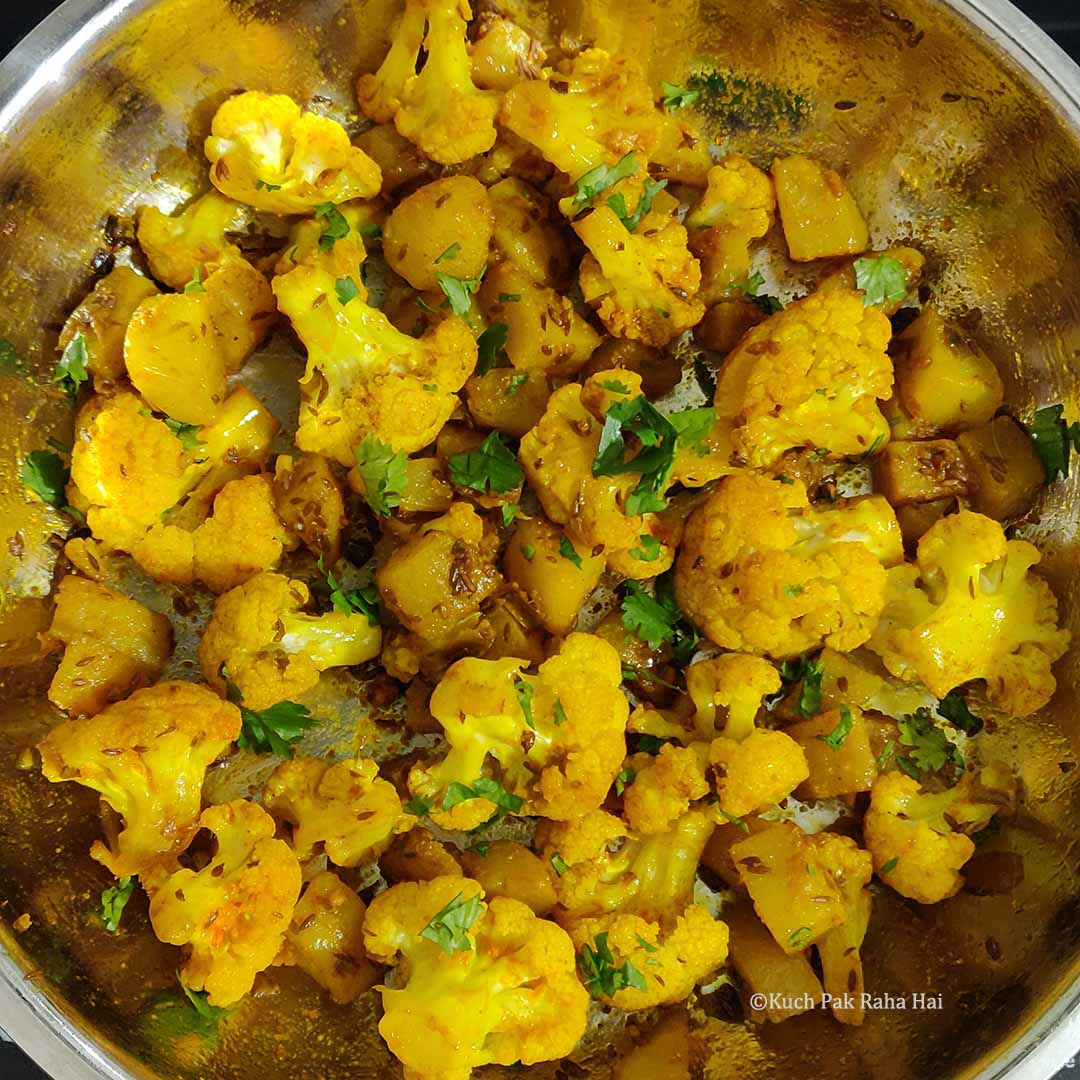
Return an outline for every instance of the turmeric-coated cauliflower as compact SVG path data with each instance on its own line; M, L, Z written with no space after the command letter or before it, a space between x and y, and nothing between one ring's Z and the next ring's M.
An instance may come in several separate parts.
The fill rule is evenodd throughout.
M1050 666L1065 653L1070 638L1069 631L1057 628L1057 601L1048 584L1029 570L1042 559L1036 546L1021 540L1007 540L1001 525L988 517L965 510L937 521L919 540L916 563L896 567L888 572L885 609L868 647L878 653L891 673L907 680L920 680L937 698L944 698L953 688L975 679L985 679L989 699L1010 716L1025 716L1041 708L1052 696L1057 685Z
M360 149L351 145L346 130L334 120L303 112L290 97L247 90L226 100L215 113L205 147L212 183L223 195L263 211L279 214L305 213L319 205L377 196L382 185L379 167Z
M759 657L736 653L726 653L718 656L697 661L688 667L686 673L687 691L695 707L695 727L700 736L712 739L717 733L717 708L726 709L722 730L723 737L740 742L754 732L755 720L765 698L774 694L781 689L781 678L775 667Z
M120 878L168 866L185 849L197 831L202 783L207 768L241 732L240 711L205 688L191 683L170 681L137 691L125 700L108 706L93 717L68 721L53 729L39 745L44 777L53 782L73 780L98 792L104 800L125 822L112 848L95 840L90 854Z
M272 281L280 309L288 316L308 351L307 369L301 383L301 404L297 445L304 450L322 453L346 466L354 464L354 449L369 432L394 449L412 453L432 442L459 402L455 395L475 368L478 347L468 326L459 316L449 315L418 340L396 329L382 312L368 305L366 288L351 276L337 277L328 261L316 259Z
M878 876L900 894L923 904L935 903L954 895L964 883L960 870L976 851L970 835L988 826L996 813L1009 813L1016 799L1016 781L1007 766L994 762L976 773L966 773L956 786L943 792L922 792L917 781L900 771L881 774L873 785L870 805L864 821L864 838Z
M440 762L415 767L409 774L409 791L433 804L433 819L443 827L469 829L491 818L499 807L481 794L494 779L520 812L562 820L573 819L601 804L625 757L625 730L629 706L621 690L621 665L616 650L601 638L574 632L565 638L558 653L541 664L536 677L520 673L526 662L518 659L484 660L466 657L451 666L431 696L430 711L443 728L450 750Z
M700 265L687 248L687 230L675 219L659 212L646 213L632 234L606 203L574 221L574 229L589 250L580 267L580 282L584 300L594 307L610 334L662 347L701 320L705 305L695 298L701 282Z
M62 579L56 591L56 605L51 624L42 641L47 649L63 647L63 656L48 690L49 701L72 715L90 715L131 692L153 682L160 674L171 652L172 634L169 620L125 595L84 578L69 576Z
M715 405L719 420L730 428L733 448L738 461L754 467L772 466L789 448L814 447L827 451L830 457L866 454L889 439L889 427L875 400L889 398L893 381L892 363L885 351L891 335L890 322L880 310L865 306L861 292L836 288L799 300L748 331L725 361L716 384Z
M499 896L485 904L480 884L463 877L441 877L429 882L397 884L376 898L368 908L364 929L367 951L375 961L398 964L394 986L378 987L384 1005L379 1030L393 1053L404 1063L407 1076L435 1080L468 1080L472 1069L486 1064L528 1064L562 1057L571 1051L585 1030L588 996L576 978L573 944L562 929L535 916L525 904Z
M724 478L688 520L675 572L675 594L680 608L713 641L724 648L763 654L776 658L794 657L825 644L846 652L868 640L885 603L886 566L901 561L902 549L894 511L880 495L839 502L824 509L811 508L801 481L785 484L760 474L747 472Z
M376 657L381 644L381 629L359 612L310 615L301 610L310 597L306 585L276 573L261 573L219 597L198 649L203 676L223 695L226 691L226 678L236 686L246 707L259 710L302 694L317 684L320 672L336 666L354 666Z
M399 133L419 147L429 157L443 165L454 165L490 149L496 139L495 118L499 110L500 94L478 89L473 81L471 60L466 42L467 21L473 16L467 0L407 0L402 21L387 57L376 73L361 76L357 85L358 100L365 115L378 122L393 121ZM421 47L427 53L422 70L416 73Z
M753 812L767 809L792 793L797 786L810 775L805 752L795 740L782 731L757 729L740 741L725 737L715 739L709 749L709 760L717 777L716 784L721 813L728 818L741 818Z
M353 867L376 858L388 847L393 836L412 827L415 818L402 815L401 802L392 784L378 776L378 764L367 758L348 759L332 764L315 758L298 758L281 763L265 783L263 804L272 815L289 823L292 827L291 844L300 859L305 861L321 850L338 866Z
M249 992L257 974L272 965L281 948L301 887L300 864L286 843L273 838L274 822L266 812L252 802L237 800L208 808L199 819L198 826L214 834L217 846L208 864L198 871L183 867L159 880L146 883L150 894L149 918L159 940L190 949L179 973L186 987L207 993L210 1006L228 1007Z

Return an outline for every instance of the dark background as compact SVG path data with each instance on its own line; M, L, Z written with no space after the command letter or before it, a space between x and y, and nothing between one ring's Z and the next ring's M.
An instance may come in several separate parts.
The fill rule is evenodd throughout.
M1080 63L1080 8L1075 0L1012 0L1015 4L1035 21ZM6 55L27 32L59 4L58 0L0 0L0 56ZM0 1079L5 1080L47 1080L46 1076L9 1043L0 1043ZM1057 1080L1080 1080L1080 1069L1071 1061L1069 1067L1062 1071Z

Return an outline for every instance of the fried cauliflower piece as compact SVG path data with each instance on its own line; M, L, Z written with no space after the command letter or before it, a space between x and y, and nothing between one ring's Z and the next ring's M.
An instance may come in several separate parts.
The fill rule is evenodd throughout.
M708 747L705 743L695 743L688 747L663 746L655 757L646 753L634 754L629 761L629 767L633 770L634 778L624 791L623 810L628 824L637 833L650 834L667 832L674 821L686 813L692 802L702 798L709 793L709 784L705 775Z
M755 731L755 720L765 698L777 693L781 687L781 679L776 667L757 656L735 653L727 653L698 661L687 667L686 678L687 689L695 708L694 723L699 736L711 739L717 734L718 708L727 709L721 731L727 740L742 741Z
M617 970L627 963L638 978L627 972L630 983L610 994L595 981L590 987L594 995L606 1003L628 1010L641 1010L682 1001L726 961L728 952L728 927L702 906L693 904L676 917L670 930L662 930L658 924L634 915L625 914L584 920L572 929L572 938L579 951L579 968L589 984L592 969L587 956L606 948L608 954L601 958Z
M692 810L681 816L667 832L642 836L631 832L623 820L598 808L570 821L539 823L535 845L545 859L562 869L555 883L559 905L552 915L559 924L572 928L579 920L611 914L631 914L669 930L691 902L698 864L715 826L712 815L702 810Z
M571 1051L585 1030L588 995L576 979L573 944L562 929L537 917L522 903L497 896L485 904L481 885L464 877L441 877L429 882L398 884L377 897L368 908L364 931L367 951L375 961L397 965L395 987L379 986L384 1011L378 1030L394 1054L403 1062L408 1076L438 1080L468 1080L472 1069L487 1064L528 1064L560 1058Z
M197 580L203 582L212 592L220 593L238 586L256 574L274 568L280 560L285 542L284 528L275 511L273 490L268 476L256 475L229 481L215 497L211 516L192 531L170 524L155 525L131 549L132 556L145 572L157 580L186 586Z
M541 43L512 21L493 12L480 12L476 29L476 39L472 49L472 68L473 80L480 88L507 91L524 78L539 77L539 70L546 57Z
M212 189L169 216L153 205L140 207L136 213L136 238L154 277L174 290L181 290L196 278L197 271L207 275L220 263L227 259L240 259L240 248L228 238L230 233L240 230L246 222L248 213L243 205L225 197Z
M1008 768L997 761L974 773L966 773L956 786L941 793L922 792L918 781L898 771L881 774L874 783L864 825L864 841L872 856L874 869L882 880L900 894L923 904L936 903L957 893L965 882L960 871L976 850L970 835L988 826L997 813L1010 813L1016 798L1016 780Z
M544 158L575 181L587 172L603 164L613 165L631 151L641 156L643 165L661 141L664 123L662 114L655 107L652 91L638 67L631 59L613 57L594 47L558 65L548 79L523 80L506 93L500 116L501 125L539 149Z
M720 811L727 818L741 818L756 811L764 810L781 801L810 775L805 753L798 743L783 731L758 729L739 741L723 737L713 741L709 750L709 761L718 777L717 786Z
M461 659L449 669L431 696L430 711L442 726L450 750L436 763L414 767L408 777L409 792L433 804L432 819L443 828L468 829L490 819L499 807L489 799L475 796L456 801L462 785L471 790L489 771L522 812L563 821L601 805L625 757L626 699L621 690L621 663L613 647L592 635L572 633L564 639L558 653L541 664L535 677L520 673L527 661L512 658L499 660Z
M861 292L836 287L799 300L748 331L726 359L717 382L715 405L720 422L730 428L733 448L738 460L753 467L768 467L794 447L816 447L835 457L864 454L883 445L889 438L889 427L875 400L889 398L893 381L892 363L885 351L892 331L888 320L879 309L864 306Z
M331 1000L338 1004L349 1004L378 981L378 971L364 953L363 930L366 908L360 897L333 872L325 871L314 876L308 883L295 907L277 963L298 967L329 993Z
M402 813L401 802L392 784L378 776L378 764L367 758L346 759L334 764L314 758L297 758L281 763L268 779L263 792L263 804L272 815L289 823L292 828L291 846L301 861L309 860L321 849L335 865L349 868L374 860L385 850L396 833L410 829L415 819Z
M700 261L702 269L701 299L708 305L714 304L726 295L731 286L747 280L750 271L749 248L752 241L766 235L775 218L776 200L771 178L740 155L733 153L708 170L707 189L684 223L690 232L690 248Z
M427 828L417 827L406 833L397 835L380 859L380 868L391 884L406 881L428 881L441 876L462 875L462 867L449 846L438 841Z
M92 397L78 413L71 469L74 488L89 507L86 518L95 538L116 549L130 551L153 525L167 518L167 522L193 529L209 514L214 497L228 481L256 472L266 460L279 423L246 388L240 387L229 396L216 423L191 433L172 430L167 423L152 416L143 401L131 393Z
M354 464L354 449L369 432L394 449L412 453L432 442L459 402L456 396L475 366L478 348L468 325L459 316L446 317L417 341L395 328L381 311L366 304L367 290L351 277L338 277L330 259L317 259L273 280L273 288L280 308L289 318L308 351L307 369L301 383L301 405L297 445L303 450L320 453L347 466ZM347 280L352 284L345 292L341 283Z
M675 572L675 596L682 611L713 641L724 648L767 655L775 659L795 657L824 645L848 652L868 640L885 605L886 567L902 560L902 548L894 512L880 495L835 503L825 509L810 508L802 482L783 484L770 477L748 472L722 479L710 497L689 517Z
M608 331L616 336L663 347L702 319L706 307L696 297L701 281L700 265L687 248L687 230L674 219L656 211L646 214L632 234L606 203L574 222L574 230L589 250L580 267L580 284L585 301L595 308Z
M283 700L299 696L316 685L320 673L332 667L362 664L377 655L381 644L381 629L362 614L333 612L313 616L301 610L310 597L306 585L279 574L263 572L219 597L199 646L200 667L208 683L224 696L227 688L223 667L247 707L259 711Z
M52 782L73 780L98 792L104 800L125 822L112 849L95 840L90 854L119 878L166 867L185 849L198 829L202 781L207 768L238 737L242 723L239 710L205 688L191 683L170 681L137 691L123 701L108 706L93 717L68 721L53 729L39 745L43 775Z
M172 633L169 620L127 596L83 578L68 576L62 579L56 592L56 608L42 644L49 650L63 647L63 656L47 691L50 702L72 715L91 715L131 692L156 681L171 653Z
M384 123L392 120L399 133L420 148L426 155L442 165L454 165L489 150L496 140L495 118L500 108L500 94L478 89L473 80L471 59L466 43L466 24L473 16L467 0L406 0L405 12L386 59L376 73L362 75L357 84L357 96L362 110L370 119ZM419 75L416 70L421 47L427 52L426 60Z
M469 503L453 503L445 515L422 526L378 567L375 578L383 605L402 626L388 635L382 659L388 673L407 682L420 671L442 671L450 656L491 643L491 630L481 607L503 582L495 563L499 540Z
M358 198L374 198L382 188L380 168L359 148L352 146L344 127L332 120L305 112L288 96L247 91L227 99L216 111L205 146L212 184L226 197L273 214L303 214L323 203L339 204Z
M110 390L125 374L123 347L127 326L141 302L159 293L154 283L126 266L117 266L100 280L67 319L60 335L58 348L64 352L81 334L86 352L86 368L98 393Z
M884 612L868 646L879 654L891 673L906 680L920 680L937 698L944 698L950 690L971 680L985 679L989 700L1010 716L1026 716L1040 709L1052 696L1057 685L1050 666L1066 652L1071 634L1057 627L1057 601L1048 584L1029 570L1042 559L1037 547L1023 540L1007 540L1000 522L964 509L935 523L919 541L916 562L889 570Z
M206 991L211 1006L230 1006L250 991L256 975L271 965L281 949L301 888L301 868L289 845L274 838L274 821L261 807L242 799L208 808L199 818L198 826L213 833L217 847L208 865L197 871L182 867L150 886L150 921L159 940L191 950L179 972L185 986L196 991Z

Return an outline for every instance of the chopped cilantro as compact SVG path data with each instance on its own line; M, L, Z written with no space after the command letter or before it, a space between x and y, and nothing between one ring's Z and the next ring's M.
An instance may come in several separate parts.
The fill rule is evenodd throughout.
M491 432L476 449L451 456L449 460L450 477L453 483L461 487L482 492L504 493L513 491L524 482L524 472L499 432Z
M774 479L779 482L786 485L794 485L795 480L785 474L781 473L775 475Z
M442 810L448 810L462 802L477 798L483 798L495 804L502 813L517 813L524 804L524 799L509 792L498 782L490 778L481 776L470 786L455 781L449 785L440 805Z
M885 741L881 751L876 758L876 766L879 772L883 772L894 758L896 750L896 744L894 740L890 738Z
M783 661L780 666L780 674L785 687L801 681L801 690L797 708L804 717L812 717L820 713L822 692L822 679L825 667L821 661L804 656L796 661Z
M910 775L919 777L923 771L937 771L951 764L962 767L963 759L958 749L935 724L929 709L922 708L912 715L898 720L900 743L911 751L897 758L897 764Z
M703 456L709 452L704 442L717 422L715 407L707 406L686 409L670 414L669 419L676 431L679 444L690 447Z
M446 260L453 260L460 251L461 247L460 243L454 242L435 258L434 263L438 264Z
M410 815L420 818L428 816L433 805L432 801L421 796L415 796L401 805L403 810Z
M357 468L364 485L366 501L375 513L384 517L390 516L392 509L400 505L400 495L404 491L407 480L407 457L403 451L395 451L369 432L355 449Z
M127 876L119 879L116 884L103 890L100 899L100 911L101 919L105 929L111 933L117 933L125 907L134 892L136 882L133 877Z
M749 827L747 822L742 818L731 815L717 807L717 811L725 820L729 824L734 825L749 834Z
M560 539L559 548L561 556L571 562L577 569L581 570L583 563L582 557L578 554L573 544L565 534Z
M366 616L371 626L378 626L380 622L379 594L377 588L372 584L346 592L331 570L325 570L327 584L330 589L330 601L334 611L343 614L359 613ZM321 557L318 566L323 569Z
M205 286L203 282L203 268L200 264L195 266L193 279L184 286L184 294L191 294L205 292Z
M188 424L166 417L163 421L180 442L182 447L186 450L194 450L203 445L198 437L199 425Z
M500 292L498 295L498 303L521 302L521 294Z
M350 277L346 276L336 280L335 284L335 288L338 300L341 305L345 306L359 295L359 288L354 280Z
M1069 462L1071 450L1080 453L1080 422L1067 423L1064 417L1064 405L1058 404L1036 410L1030 430L1031 436L1043 465L1047 484L1052 483L1056 478L1069 476Z
M459 279L440 271L436 273L437 281L453 314L460 316L465 316L469 314L472 304L472 297L479 287L483 276L483 272L474 278L468 279Z
M614 212L628 232L633 232L646 214L650 212L655 196L667 187L667 180L657 182L646 177L643 191L633 213L628 212L624 195L620 191L606 199L606 205Z
M256 190L262 190L270 192L281 190L281 185L272 184L257 178L256 183Z
M553 708L553 721L556 726L561 726L566 723L567 719L566 713L560 699L556 697Z
M803 926L799 928L790 935L788 941L789 947L793 949L804 949L810 941L813 935L811 928Z
M550 862L556 873L560 877L564 875L570 868L566 862L558 852L554 852L550 858Z
M950 722L968 736L973 736L983 729L983 721L972 713L968 707L964 695L958 691L954 690L938 703L936 710L938 714Z
M903 300L908 291L908 274L903 264L887 255L873 258L859 258L854 261L857 288L864 292L864 305L869 306L878 306Z
M526 560L531 562L535 555L535 547L528 543L520 545L520 550L522 555Z
M893 857L886 862L881 868L880 873L883 874L887 874L894 870L899 861L899 857Z
M70 478L70 471L57 454L48 450L34 450L27 455L20 469L20 479L24 487L38 495L46 504L63 510L66 506L65 488Z
M620 771L616 777L614 783L615 791L617 796L621 796L628 785L632 784L636 777L636 771L632 768L628 766Z
M524 680L519 678L514 682L514 691L526 725L533 730L537 730L532 712L533 686Z
M840 718L830 734L816 736L817 739L823 742L832 750L838 750L847 738L851 731L853 723L853 717L849 707L842 704L839 709Z
M239 703L242 720L242 728L236 743L242 748L248 748L259 754L272 753L287 759L293 756L292 744L296 742L306 730L314 724L314 718L306 706L292 701L282 701L262 710L252 710Z
M660 555L662 547L661 541L657 537L647 534L640 534L638 547L630 548L628 553L631 558L646 562L656 561Z
M314 207L315 219L324 221L324 227L318 243L319 252L327 253L331 251L338 240L345 238L350 231L349 223L335 204L331 203L324 203Z
M504 393L504 397L509 398L513 398L518 392L521 387L528 381L529 377L527 373L519 373L511 376L510 380Z
M698 633L685 622L674 598L670 571L656 579L656 597L651 596L636 582L630 581L621 605L623 625L633 632L652 649L657 649L663 642L671 642L677 663L682 666L689 662L697 645Z
M363 240L376 240L381 239L382 235L381 227L377 223L371 222L367 222L359 225L357 230Z
M480 896L475 895L466 899L460 893L438 912L420 932L420 937L433 942L449 955L461 951L472 951L473 945L467 932L482 912Z
M504 527L508 527L514 520L520 509L519 505L515 503L504 503L501 509L502 521Z
M630 392L629 386L620 381L612 379L606 379L601 384L602 388L610 392L624 395Z
M643 975L627 960L617 968L608 943L608 932L601 932L594 938L594 946L584 945L577 959L585 987L594 998L611 997L620 990L628 988L644 990L646 985Z
M760 272L755 272L743 282L736 283L732 286L742 292L767 314L774 314L783 310L784 305L777 297L767 294L762 294L760 291L764 284L764 278Z
M475 371L479 375L483 375L495 367L500 353L505 348L508 338L508 324L501 322L493 322L482 332L477 340L478 352L478 358Z
M785 584L784 589L785 595L791 599L803 594L804 590L803 586L799 584Z
M661 88L663 96L662 104L665 111L670 112L692 105L697 100L701 93L700 89L689 89L661 80Z
M602 164L586 172L576 182L576 194L573 200L573 206L579 209L588 205L601 193L635 173L637 169L637 160L636 155L632 150L613 166Z
M57 365L53 380L60 384L73 402L77 394L80 386L89 379L87 367L88 359L85 335L77 333L65 348Z

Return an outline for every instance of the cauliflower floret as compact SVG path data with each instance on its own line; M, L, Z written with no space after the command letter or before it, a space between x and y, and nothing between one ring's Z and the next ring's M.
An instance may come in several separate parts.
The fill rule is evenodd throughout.
M442 827L468 829L491 818L499 807L481 796L455 800L462 784L471 791L488 767L522 813L567 821L601 805L623 761L628 704L621 690L621 665L615 648L593 635L573 633L565 637L558 654L541 663L536 676L520 674L527 661L517 659L485 660L465 657L450 668L431 696L430 711L444 729L449 749L444 759L432 765L414 767L408 779L410 793L434 803L433 820Z
M732 285L745 281L749 273L749 244L766 234L775 217L776 200L771 178L739 154L730 154L708 171L708 186L697 205L688 215L685 223L691 234L690 248L701 261L703 279L700 299L711 305L721 299Z
M81 335L86 353L86 368L98 392L107 391L125 375L123 352L124 336L132 316L142 301L159 293L154 283L126 266L118 266L100 280L69 317L61 332L58 347L63 352Z
M406 0L405 14L386 58L376 73L360 76L356 93L363 113L376 122L393 122L399 133L419 147L427 156L444 165L460 163L491 148L496 139L495 118L499 111L500 94L477 89L473 82L470 58L465 39L467 23L473 17L467 0ZM422 70L415 74L421 46L427 54Z
M883 616L869 643L892 674L907 680L920 680L937 698L944 698L952 689L971 680L985 679L989 699L1010 716L1026 716L1049 702L1057 685L1050 666L1065 653L1070 639L1069 631L1057 628L1057 601L1047 582L1028 571L1042 559L1037 547L1023 540L1007 540L1001 525L988 517L965 510L937 521L919 541L916 562L889 570Z
M368 908L364 929L367 952L378 962L399 964L396 987L379 986L384 1008L378 1030L394 1054L404 1063L407 1076L445 1080L468 1080L472 1069L487 1064L528 1064L562 1057L571 1051L585 1030L588 996L576 978L573 946L563 929L536 917L525 904L498 896L485 905L481 885L464 877L440 877L430 882L398 884L377 897Z
M346 466L354 464L354 449L369 432L394 449L412 453L432 442L459 402L456 396L475 366L478 348L468 325L458 316L445 317L419 341L397 330L382 312L366 304L367 290L351 277L336 277L329 260L315 260L273 280L273 288L281 310L288 316L308 351L307 369L301 383L300 420L296 440L300 449L322 453Z
M717 733L717 705L727 710L722 730L723 736L729 740L741 741L753 733L757 715L765 698L778 692L781 687L781 678L776 668L767 661L755 656L736 653L728 653L691 664L686 671L687 691L693 702L695 710L694 723L699 736L712 739Z
M393 836L412 827L415 818L402 814L401 802L392 784L379 777L377 763L366 758L346 759L334 764L311 758L298 758L281 763L268 779L263 792L263 804L272 815L289 823L292 828L291 845L302 861L310 860L320 849L337 866L353 867L376 858L388 847Z
M893 382L892 363L885 351L891 335L890 323L881 311L864 305L862 293L846 289L834 289L799 300L748 331L725 361L718 379L714 402L719 420L731 428L732 444L738 460L754 467L770 467L790 448L808 446L827 450L830 457L866 454L889 439L889 426L874 400L889 398Z
M579 968L593 996L624 1010L640 1010L681 1001L689 996L696 984L703 982L726 961L728 952L728 927L702 906L693 904L677 917L672 928L664 932L657 924L634 915L625 914L584 920L573 928L572 938L579 951ZM603 985L609 983L613 969L618 989L611 993Z
M801 481L785 484L753 472L723 478L709 498L689 517L675 572L675 595L680 608L713 641L724 648L764 654L777 659L799 656L824 644L847 652L869 639L885 602L886 565L900 561L902 550L894 511L881 496L838 502L825 509L811 508Z
M462 875L462 868L459 861L448 846L437 840L427 828L417 827L406 833L396 836L380 860L380 868L391 884L406 881L428 881L441 876Z
M240 735L240 711L203 687L184 682L165 682L137 691L124 701L110 705L93 717L68 721L53 729L39 745L44 777L53 782L73 780L98 792L106 803L125 820L112 849L95 840L90 854L118 877L142 874L157 867L165 866L185 849L198 829L202 782L207 767Z
M274 820L259 807L243 799L207 808L199 819L198 826L215 834L216 849L209 863L198 872L184 867L148 885L150 921L159 940L191 949L179 973L186 987L207 992L211 1006L230 1006L250 991L256 975L273 963L282 946L301 888L301 868L287 844L274 838Z
M248 213L245 207L212 190L195 199L181 210L169 216L153 205L140 207L136 214L138 242L156 279L176 290L181 290L195 279L199 270L205 275L226 258L240 258L240 248L228 239L228 233L241 230L246 222Z
M975 773L967 773L954 788L938 793L921 792L918 782L899 771L880 774L873 786L870 805L864 821L864 841L873 858L874 870L883 881L902 895L924 904L936 903L957 893L965 881L959 871L975 852L975 845L969 835L986 827L997 813L1010 811L1016 799L1016 780L1006 766L996 762Z
M655 757L645 753L633 755L628 763L635 777L625 791L623 804L626 820L635 832L646 834L667 832L674 821L687 812L691 802L703 798L710 789L705 774L708 751L707 743L695 743L688 747L663 746Z
M227 483L214 499L212 515L191 532L172 524L155 524L131 550L134 559L151 577L181 586L200 580L212 591L219 593L238 586L255 574L276 567L284 549L284 528L275 511L273 490L268 476L247 476Z
M538 148L546 160L574 180L600 165L613 165L632 150L647 160L662 138L663 116L655 107L652 91L635 62L624 58L613 59L601 49L589 49L559 65L548 79L522 80L505 95L500 120L503 126Z
M49 701L72 715L91 715L134 690L152 683L160 674L171 652L172 634L169 620L132 599L103 586L79 577L69 576L61 580L56 593L56 605L51 624L42 641L48 650L63 646L64 653L48 691Z
M632 234L609 206L604 204L574 222L574 229L589 250L580 267L580 282L584 300L596 309L607 330L613 335L663 347L702 319L706 307L696 297L701 281L700 265L687 248L687 231L677 220L659 212L648 212Z
M453 503L445 515L425 524L376 569L376 581L383 605L401 623L401 629L388 633L382 659L390 675L407 682L423 668L427 673L444 669L450 655L482 650L492 639L491 627L480 608L504 581L494 563L499 539L469 503Z
M725 818L741 818L756 811L763 810L781 801L809 776L809 767L805 753L798 743L783 731L758 729L739 741L724 737L714 740L709 748L709 760L718 778L716 782L720 809Z
M205 680L224 696L227 687L223 667L247 707L259 711L278 702L299 696L316 685L320 672L336 666L355 666L376 657L381 645L381 629L362 614L333 612L313 616L300 611L310 598L306 585L276 573L261 573L219 597L200 644L199 659Z
M844 925L851 911L850 896L868 883L872 872L871 856L846 837L824 832L809 836L791 822L770 824L732 845L730 849L731 858L759 917L785 952L791 954L800 952L835 928Z
M715 825L711 813L693 809L679 818L668 832L644 836L632 835L624 822L603 810L594 810L567 822L540 822L535 841L544 858L561 869L555 885L559 903L553 915L560 924L571 927L581 919L615 913L633 914L668 930L691 902L698 864Z
M359 896L330 871L323 871L310 880L295 907L282 950L275 962L300 968L329 993L332 1000L339 1004L349 1004L378 981L378 970L366 956L363 944L363 927L366 908Z
M279 214L304 213L323 203L343 203L356 198L374 198L382 188L380 168L360 149L351 145L346 129L333 120L302 111L289 96L250 91L232 96L217 109L205 145L212 183L223 195L263 211Z

